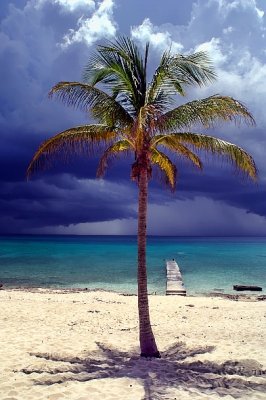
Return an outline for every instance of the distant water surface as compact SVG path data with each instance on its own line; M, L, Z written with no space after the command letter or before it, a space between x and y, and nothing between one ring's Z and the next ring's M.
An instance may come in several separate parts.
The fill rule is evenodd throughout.
M128 236L0 236L0 280L5 286L16 287L99 288L132 293L136 293L136 270L137 250L136 237ZM264 287L262 293L266 293L266 238L251 238L163 237L148 237L147 256L149 287L149 292L165 293L165 259L175 258L181 269L185 285L189 294L205 293L218 289L231 294L233 284L256 285Z

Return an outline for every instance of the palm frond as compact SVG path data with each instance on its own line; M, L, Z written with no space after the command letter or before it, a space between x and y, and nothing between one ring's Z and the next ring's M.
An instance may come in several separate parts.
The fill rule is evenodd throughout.
M118 39L113 42L109 41L106 45L99 45L97 50L101 53L109 53L115 54L122 58L126 62L133 65L136 73L139 77L145 81L146 77L146 70L149 47L148 42L145 47L144 60L140 53L139 49L135 43L131 39L127 37L120 36Z
M106 93L99 89L91 85L77 82L59 82L50 90L49 95L51 97L55 95L66 105L78 108L87 112L91 110L94 116L102 122L107 123L112 127L115 123L119 126L126 126L132 124L133 120L132 118L125 108L118 102Z
M241 122L242 120L248 124L254 125L255 123L253 116L251 114L243 104L231 97L215 95L204 99L192 101L178 107L162 115L157 122L158 129L162 132L166 130L179 129L187 128L197 124L208 128L214 125L218 121L232 121L236 123L237 121Z
M223 140L210 136L196 133L186 132L180 132L171 134L167 137L175 137L178 142L188 145L195 149L207 151L207 152L225 157L237 170L241 171L245 174L250 177L255 181L257 177L257 169L255 163L253 159L246 151L239 147L233 144Z
M176 175L177 171L176 167L172 162L166 155L155 148L154 147L151 151L151 161L152 163L157 165L164 174L166 178L166 183L170 183L169 184L173 190L174 190L176 183Z
M139 86L139 92L145 94L146 88L146 72L148 56L149 48L148 42L145 47L144 58L142 56L138 48L134 42L129 38L120 36L115 42L108 42L107 45L101 45L97 48L100 54L111 54L120 57L123 61L129 65L133 73L133 76L138 80L134 83Z
M83 74L84 80L92 85L99 83L106 85L108 89L111 89L114 97L118 96L124 104L131 105L135 111L144 105L146 90L146 71L148 52L148 44L146 47L143 59L136 45L128 38L121 37L113 42L107 42L107 44L98 46L97 53L95 53L86 67Z
M130 112L135 111L135 105L137 104L138 94L137 90L135 86L135 82L131 67L131 66L122 60L116 55L110 54L98 54L98 58L102 61L100 64L98 59L95 66L87 66L87 68L95 72L93 77L91 81L92 85L99 83L104 84L106 88L111 90L113 98L117 98L125 104L127 108L131 108Z
M197 168L202 169L202 164L200 158L189 149L180 142L179 137L178 137L172 134L173 135L159 135L154 137L151 145L156 146L160 145L166 147L172 151L182 156L183 156L194 164Z
M82 153L87 154L93 152L96 146L102 143L107 143L113 140L117 136L117 132L104 125L85 125L66 130L58 134L42 143L36 152L27 170L27 177L29 177L36 171L48 167L54 156L58 155L63 161L66 160L69 155Z
M200 86L204 85L216 79L216 76L214 70L206 52L199 52L188 56L180 55L172 55L169 49L163 54L159 65L155 72L147 92L146 102L161 105L161 109L165 108L171 101L171 96L178 93L183 96L185 94L183 86L196 84Z
M212 63L209 57L207 52L201 51L185 56L180 54L173 56L173 61L171 65L174 75L176 79L180 84L191 85L198 84L196 85L202 86L214 81L216 78L216 74Z
M184 96L184 91L179 81L173 76L173 72L171 67L173 63L173 57L170 53L170 51L165 51L162 56L158 68L156 69L151 82L150 83L147 90L146 101L147 104L161 104L161 108L164 109L167 105L171 104L171 95L178 93Z
M126 152L133 151L134 148L132 144L128 139L126 139L118 141L107 148L104 153L100 159L96 175L98 178L103 177L105 173L111 159L116 157L122 152Z

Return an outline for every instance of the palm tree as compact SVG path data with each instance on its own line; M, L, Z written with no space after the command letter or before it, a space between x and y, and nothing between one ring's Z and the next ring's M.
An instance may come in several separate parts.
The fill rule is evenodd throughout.
M254 119L244 105L230 97L216 95L177 106L172 108L176 95L185 96L184 88L191 85L202 86L214 80L216 76L207 54L203 52L185 56L166 51L162 56L159 65L148 83L147 78L147 66L149 47L147 43L143 56L134 42L127 38L122 37L115 41L100 45L85 69L83 82L60 82L51 89L50 96L56 95L65 105L77 107L87 112L90 111L95 123L68 129L45 141L36 152L28 168L27 173L29 177L34 171L47 166L47 162L58 156L62 158L74 152L89 154L101 143L105 146L98 166L97 177L102 177L110 161L121 154L133 153L135 158L131 170L131 178L137 182L139 191L138 210L138 292L139 332L141 356L160 357L151 327L148 302L146 264L146 230L148 183L152 175L152 168L156 165L171 188L175 189L177 168L168 155L163 152L164 148L187 159L198 168L202 170L202 163L199 157L202 150L221 156L249 177L256 179L256 166L251 156L241 148L217 138L197 133L190 132L190 128L196 125L206 128L210 127L217 121L244 121L254 125Z

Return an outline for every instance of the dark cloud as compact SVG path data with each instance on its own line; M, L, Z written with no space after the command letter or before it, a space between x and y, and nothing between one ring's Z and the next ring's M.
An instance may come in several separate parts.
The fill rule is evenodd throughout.
M137 216L134 207L136 200L136 188L122 183L114 183L106 181L97 180L79 179L70 175L63 174L50 177L43 179L39 179L32 182L14 182L2 184L1 192L1 214L0 221L13 220L12 226L2 226L1 228L11 233L16 233L15 227L20 227L23 231L32 228L38 228L46 226L56 227L58 225L67 226L71 224L100 221L108 221L116 218L120 219Z
M139 33L138 42L150 39L153 44L151 50L151 66L155 66L164 45L172 42L173 48L179 48L183 51L193 51L198 48L209 50L219 74L219 79L212 87L188 91L188 98L203 97L217 92L234 96L247 104L257 120L257 127L221 126L208 132L239 145L251 153L255 159L260 171L260 181L256 184L244 179L222 161L203 157L205 164L204 173L200 172L178 158L179 176L177 191L173 194L154 181L150 186L150 234L266 234L265 221L266 211L265 156L266 140L265 95L266 64L265 41L265 5L263 1L237 0L233 3L214 0L203 3L199 1L178 2L169 0L164 3L116 0L103 3L97 2L86 9L82 7L71 9L59 1L22 0L2 1L0 12L0 73L1 79L0 102L0 133L1 137L0 158L0 232L101 233L136 233L136 223L137 189L135 184L129 181L132 159L126 160L122 159L111 165L104 182L94 181L98 158L73 157L67 165L58 159L50 170L37 173L30 182L25 181L25 172L31 157L42 141L52 135L69 127L86 123L90 118L76 110L72 110L47 97L49 89L57 82L63 80L80 80L82 72L95 43L103 37L117 31L129 34L132 26ZM102 28L93 31L93 21L100 21Z

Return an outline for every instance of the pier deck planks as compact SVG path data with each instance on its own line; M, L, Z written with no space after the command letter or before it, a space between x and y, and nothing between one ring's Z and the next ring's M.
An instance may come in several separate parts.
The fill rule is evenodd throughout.
M181 273L177 263L173 260L167 260L166 263L166 271L167 275L166 280L166 295L177 295L186 296L186 290L184 286Z

